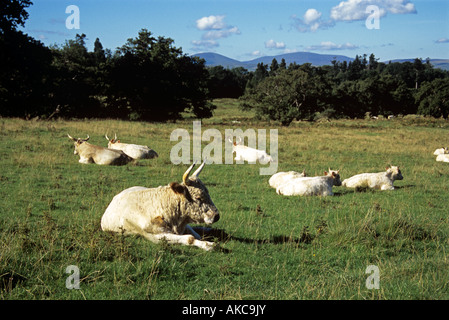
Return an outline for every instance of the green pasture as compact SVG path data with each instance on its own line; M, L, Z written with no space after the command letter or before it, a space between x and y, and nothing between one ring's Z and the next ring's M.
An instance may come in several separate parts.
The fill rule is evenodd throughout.
M213 164L206 166L201 175L221 216L208 238L219 243L219 250L207 252L195 247L152 243L140 237L106 233L100 229L101 216L114 195L131 186L156 187L180 180L188 165L173 165L170 159L170 150L177 142L170 141L170 133L179 127L192 132L192 117L175 123L149 123L114 120L32 121L0 118L0 299L292 299L449 299L449 229L448 224L449 164L435 161L434 149L449 145L449 124L446 120L408 117L385 120L338 120L311 122L294 122L288 127L256 120L251 112L240 111L235 100L215 100L218 107L213 118L202 120L202 129L216 128L224 134L225 129L267 129L267 144L270 129L278 129L278 171L305 170L309 176L320 175L329 168L339 170L343 179L362 172L380 172L389 164L400 166L404 179L395 183L395 191L354 190L334 186L335 197L286 197L278 195L268 184L269 177L258 174L262 165ZM106 146L105 132L110 136L116 132L121 141L147 145L158 152L160 158L139 161L120 167L79 164L67 132L74 137L90 137L90 143ZM366 281L370 274L364 273L370 264L379 268L379 289L367 289ZM67 289L67 266L76 266L80 272L79 289Z

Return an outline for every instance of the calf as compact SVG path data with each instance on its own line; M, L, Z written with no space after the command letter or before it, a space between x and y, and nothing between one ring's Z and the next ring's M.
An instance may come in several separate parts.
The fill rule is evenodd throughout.
M340 186L341 184L340 176L338 171L331 170L327 171L324 172L324 176L310 177L298 177L290 180L286 183L276 188L276 192L281 195L291 196L295 195L306 196L333 196L332 186Z
M200 236L194 232L188 223L211 224L219 220L219 213L211 199L207 188L198 177L204 166L204 161L199 168L189 177L195 163L190 166L184 174L182 183L173 182L166 186L160 186L156 188L134 187L126 189L115 196L102 216L101 225L102 230L130 234L138 234L153 242L158 242L163 238L169 243L177 243L196 246L206 250L214 249L214 243L200 240ZM188 231L193 234L184 234Z
M356 175L344 180L342 183L343 186L350 188L367 188L385 190L394 190L393 184L395 180L400 180L404 179L398 166L391 166L386 168L386 172L372 173L364 173Z
M133 159L121 151L117 150L110 149L99 146L93 145L87 142L90 139L89 134L85 140L80 138L76 139L72 137L68 134L68 137L73 141L75 147L74 154L78 154L80 158L79 162L84 164L95 163L101 165L124 165L128 163L133 160Z

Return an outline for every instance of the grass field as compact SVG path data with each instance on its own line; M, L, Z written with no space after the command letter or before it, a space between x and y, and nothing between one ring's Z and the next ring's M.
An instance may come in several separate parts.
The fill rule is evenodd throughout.
M224 133L225 129L279 129L278 171L305 169L309 176L320 175L329 168L339 170L343 179L358 173L383 171L387 164L400 165L404 180L395 182L396 191L358 191L334 186L335 197L282 197L267 185L269 177L259 175L260 165L208 165L203 171L201 177L221 215L220 221L213 225L215 233L213 240L220 242L220 249L209 253L194 247L152 243L140 237L128 237L102 232L100 226L101 216L114 195L126 188L137 185L153 187L180 180L187 165L172 165L169 154L176 142L169 141L170 133L178 127L192 131L192 119L166 124L108 120L50 121L27 121L16 119L0 119L0 299L306 299L449 299L449 228L448 224L449 164L436 162L433 150L449 144L449 123L441 119L410 118L375 121L371 120L347 120L293 123L288 127L254 120L251 112L240 112L235 100L217 100L216 117L202 121L202 129L215 128ZM120 167L111 167L80 164L66 133L76 137L85 137L89 134L91 143L106 146L105 133L118 135L122 141L148 145L158 152L160 158L140 161ZM380 289L368 289L366 268L373 264L379 268ZM80 270L80 289L67 289L66 280L72 274L65 269L72 264Z

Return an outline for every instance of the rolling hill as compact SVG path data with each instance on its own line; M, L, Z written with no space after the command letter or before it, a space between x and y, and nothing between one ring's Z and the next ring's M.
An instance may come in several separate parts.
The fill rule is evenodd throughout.
M269 56L265 56L247 61L239 61L216 53L208 52L192 55L202 58L206 61L206 66L216 66L220 65L226 68L243 67L251 71L255 70L258 63L262 63L270 65L274 57L280 63L284 58L288 66L291 63L295 63L299 64L310 63L315 66L330 65L332 60L345 61L351 61L354 59L340 55L327 55L308 52L299 52Z
M205 53L200 53L192 55L202 58L206 61L206 66L216 66L220 65L226 68L242 67L250 71L254 71L256 68L258 63L262 63L270 65L274 57L280 63L283 58L288 66L291 63L296 63L300 65L306 63L310 63L314 66L330 65L332 60L351 62L355 59L342 55L320 54L308 52L299 52L269 56L265 56L254 59L253 60L243 61L236 60L213 52L207 52ZM430 61L435 68L440 68L444 70L449 70L449 59L431 59ZM408 61L413 62L415 59L397 59L390 62L403 62ZM383 62L387 63L390 61L385 61Z

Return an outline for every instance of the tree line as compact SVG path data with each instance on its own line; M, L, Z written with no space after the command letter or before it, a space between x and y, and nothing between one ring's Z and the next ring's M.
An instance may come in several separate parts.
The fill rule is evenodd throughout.
M210 117L214 108L208 91L209 73L203 60L185 55L180 48L175 48L173 39L162 37L154 37L150 31L142 29L136 38L131 38L114 52L104 49L98 37L95 42L93 52L86 48L86 34L77 34L75 39L68 40L62 45L47 46L18 30L17 26L23 26L29 14L24 10L32 4L30 0L5 0L0 3L0 116L32 118L36 117L49 118L53 117L76 118L119 118L135 120L162 121L180 119L182 112L190 112L200 118Z
M294 119L314 120L318 117L363 117L367 114L377 115L404 114L416 113L430 116L447 118L449 113L449 73L433 67L428 60L417 59L413 62L393 63L381 63L373 54L360 56L349 62L332 61L331 65L317 67L310 64L286 64L284 59L280 62L273 58L271 65L259 63L253 72L241 67L230 69L220 66L206 67L204 60L184 54L181 48L176 48L172 39L153 35L150 31L144 29L113 52L109 49L104 49L99 39L95 40L93 52L86 48L86 34L77 34L75 39L68 40L62 45L47 46L16 29L25 24L28 14L25 9L32 4L30 0L5 0L0 3L0 116L31 118L35 117L48 118L58 117L69 118L115 118L150 121L163 121L180 119L183 112L190 112L199 118L211 117L215 108L212 99L225 97L239 98L243 109L255 109L257 117L276 120L287 126Z
M293 63L287 67L284 61L280 64L274 59L270 67L263 64L258 65L253 78L247 85L245 92L241 97L241 105L243 109L254 109L259 117L280 121L283 125L287 125L294 120L312 120L318 117L337 118L360 118L369 115L378 115L419 114L428 116L448 118L449 112L449 72L433 67L429 60L416 59L412 62L381 63L373 55L356 56L354 60L349 62L332 61L331 65L316 67L309 64L298 65Z

